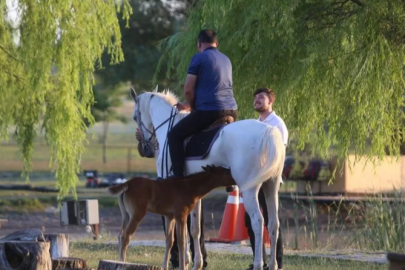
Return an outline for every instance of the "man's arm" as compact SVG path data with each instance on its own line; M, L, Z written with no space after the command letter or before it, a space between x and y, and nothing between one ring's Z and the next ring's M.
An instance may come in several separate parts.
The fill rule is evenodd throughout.
M187 103L189 104L191 109L195 108L194 107L195 97L194 92L197 79L197 76L192 74L188 74L186 80L184 87L184 92Z
M195 54L192 58L188 67L186 80L184 86L184 92L186 100L192 110L195 106L195 88L201 64L200 54Z

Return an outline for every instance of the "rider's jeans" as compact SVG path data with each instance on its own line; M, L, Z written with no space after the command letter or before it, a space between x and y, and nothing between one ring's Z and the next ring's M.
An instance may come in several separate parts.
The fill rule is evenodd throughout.
M210 111L194 110L187 116L178 122L171 130L168 135L168 142L173 169L174 176L180 176L184 175L184 150L183 143L186 138L207 128L217 120L225 116L232 116L236 122L237 116L237 110L226 110Z

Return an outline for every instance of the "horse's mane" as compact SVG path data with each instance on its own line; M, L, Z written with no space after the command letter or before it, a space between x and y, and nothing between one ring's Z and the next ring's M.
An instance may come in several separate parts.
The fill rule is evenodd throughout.
M185 176L180 178L171 178L163 180L165 181L171 181L176 183L177 182L187 182L194 178L204 176L208 176L216 173L215 171L207 170L209 171L202 170L204 171L199 171ZM230 169L228 168L221 168L221 169L229 171L230 174Z
M154 93L152 94L157 95L161 97L168 103L172 106L178 103L178 98L173 92L168 89L166 89L162 91L164 92L160 92Z

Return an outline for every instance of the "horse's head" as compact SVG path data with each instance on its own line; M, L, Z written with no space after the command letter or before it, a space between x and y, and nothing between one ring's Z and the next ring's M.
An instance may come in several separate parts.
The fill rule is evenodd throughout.
M145 157L154 157L155 153L155 146L157 142L156 136L153 125L152 119L150 113L150 97L151 97L150 93L145 92L138 95L132 87L130 93L135 103L133 114L133 118L140 130L143 138L143 140L141 141ZM157 92L157 85L155 89L153 92Z

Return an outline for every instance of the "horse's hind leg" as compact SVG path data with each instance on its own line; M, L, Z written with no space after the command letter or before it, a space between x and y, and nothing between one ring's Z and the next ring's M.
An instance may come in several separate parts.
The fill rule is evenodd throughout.
M165 217L166 227L166 246L163 263L162 266L165 270L169 270L169 253L173 245L174 239L174 231L175 225L174 218L172 217Z
M263 217L260 210L257 195L258 197L258 191L261 186L258 186L253 188L243 191L243 199L245 208L250 217L254 234L255 240L255 248L254 246L255 253L253 265L253 270L263 270L263 252L262 248L263 242Z
M125 205L123 199L124 194L121 194L118 198L118 202L122 217L121 228L118 238L119 256L119 260L125 262L126 258L126 254L124 253L123 252L123 248L122 235L129 222L129 215L126 211Z
M268 212L268 229L271 241L271 247L269 267L270 270L278 270L277 264L276 257L276 246L278 238L279 226L280 226L279 222L278 213L278 193L280 185L281 175L279 179L271 179L263 183L263 190L265 195Z
M121 240L120 238L121 244L121 253L126 254L130 239L137 229L141 221L146 214L146 208L145 206L145 210L136 210L130 217L130 219L126 227L121 235Z

